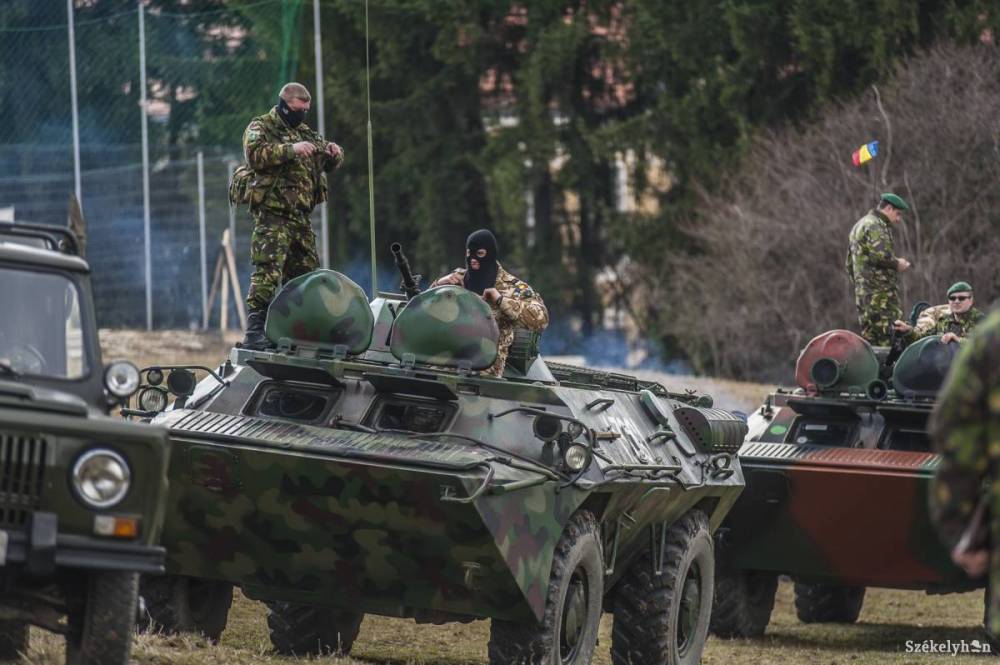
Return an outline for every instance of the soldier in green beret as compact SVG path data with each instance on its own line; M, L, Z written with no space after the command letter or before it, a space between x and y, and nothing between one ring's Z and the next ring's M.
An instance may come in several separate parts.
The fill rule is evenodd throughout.
M895 321L893 326L896 331L905 335L905 339L909 343L930 335L941 335L941 343L961 342L968 334L985 316L982 312L974 307L974 299L972 286L968 282L958 281L947 290L948 303L927 308L921 314L915 326L900 320Z
M875 346L887 346L891 344L890 331L893 322L902 318L900 291L898 274L910 268L910 262L894 255L891 225L898 225L902 220L902 213L910 208L898 194L883 193L878 204L856 223L850 233L846 269L854 289L862 336Z
M282 283L316 269L319 263L315 237L309 219L315 206L324 202L327 195L327 173L339 167L343 160L343 150L335 143L327 141L303 122L311 104L311 95L302 84L291 82L282 87L277 104L268 113L253 119L245 130L242 142L247 164L252 171L250 208L254 223L250 254L254 269L247 298L248 313L246 334L241 347L261 350L268 345L264 330L267 308Z
M1000 633L1000 474L1000 356L1000 310L992 314L974 330L954 361L931 418L930 429L941 459L929 493L931 518L943 542L950 548L953 561L973 580L988 576L986 627L994 646ZM985 501L985 544L973 535L978 531L972 521L980 500Z

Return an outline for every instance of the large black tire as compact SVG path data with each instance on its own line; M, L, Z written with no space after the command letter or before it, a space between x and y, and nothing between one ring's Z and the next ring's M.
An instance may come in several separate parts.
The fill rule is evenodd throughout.
M0 620L0 661L7 661L18 660L20 655L27 652L29 645L29 628L26 622L14 620Z
M731 570L716 566L714 602L711 618L710 631L716 636L730 638L760 637L764 634L773 610L779 577L775 574L752 571Z
M116 571L96 571L88 574L84 604L71 606L68 616L68 630L66 636L66 665L126 665L129 661L133 630L138 600L139 573Z
M181 633L200 633L214 643L218 641L227 624L233 597L233 584L224 582L172 575L159 576L144 576L141 581L140 592L145 602L146 610L145 616L140 618L140 630L170 634Z
M348 654L358 634L364 614L345 610L277 601L269 601L268 606L267 621L271 643L275 650L282 655L299 656L337 654Z
M492 619L488 649L490 665L585 665L590 663L596 644L601 616L604 581L604 569L599 527L591 513L582 511L573 515L567 524L554 552L545 608L542 622L514 622Z
M860 587L796 583L794 586L796 614L802 623L855 623L862 609L866 588Z
M700 662L709 628L714 590L714 546L707 517L700 510L692 510L670 527L667 533L664 566L659 576L655 574L649 549L628 568L615 592L611 652L612 663L616 665L694 665Z

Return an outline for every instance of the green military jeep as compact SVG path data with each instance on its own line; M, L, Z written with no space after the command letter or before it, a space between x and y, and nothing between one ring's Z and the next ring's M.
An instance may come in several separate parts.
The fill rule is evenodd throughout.
M167 442L162 429L123 422L108 416L109 409L135 391L140 378L133 364L120 361L102 366L87 263L77 255L75 238L62 228L0 223L0 415L0 646L0 660L13 658L27 649L29 623L65 635L67 663L108 665L127 662L138 604L138 574L163 572L165 552L158 544L166 494Z

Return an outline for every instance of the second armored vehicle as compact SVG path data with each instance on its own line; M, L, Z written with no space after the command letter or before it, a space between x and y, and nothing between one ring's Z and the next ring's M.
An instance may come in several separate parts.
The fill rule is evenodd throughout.
M797 390L775 392L750 419L750 432L740 454L748 486L720 530L713 632L725 636L760 636L768 626L780 573L790 575L795 583L795 609L802 622L854 622L862 609L866 587L913 589L934 593L967 591L983 585L970 579L951 562L948 550L939 542L928 517L928 486L940 461L928 441L927 424L937 393L959 345L941 343L939 336L927 337L906 348L894 362L891 348L874 348L856 334L838 329L816 337L803 349L796 367Z
M614 663L697 663L707 634L713 591L713 534L743 487L742 473L734 455L747 429L740 419L711 407L705 396L675 393L633 377L550 363L537 356L536 338L518 336L502 379L483 374L497 355L498 327L483 299L457 286L437 287L411 298L386 294L370 303L359 288L338 272L318 271L289 282L269 308L266 332L277 348L268 352L235 349L227 362L192 391L164 389L162 381L191 375L187 368L150 368L138 403L147 411L161 410L168 392L183 396L153 421L169 428L174 450L164 541L168 548L168 577L147 580L144 593L154 619L168 629L199 629L216 638L224 627L233 585L268 604L271 640L278 652L302 654L350 650L365 612L433 623L491 619L489 655L491 663L590 663L602 611L615 615L611 649Z

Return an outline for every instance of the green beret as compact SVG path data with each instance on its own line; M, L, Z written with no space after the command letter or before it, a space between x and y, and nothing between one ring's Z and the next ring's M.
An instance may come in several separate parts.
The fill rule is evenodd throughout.
M959 281L952 285L947 291L947 296L951 296L953 293L962 292L972 292L973 290L971 286L968 282L963 281Z
M886 192L881 194L880 198L881 200L890 204L894 207L901 210L909 210L908 204L899 196L893 193Z

